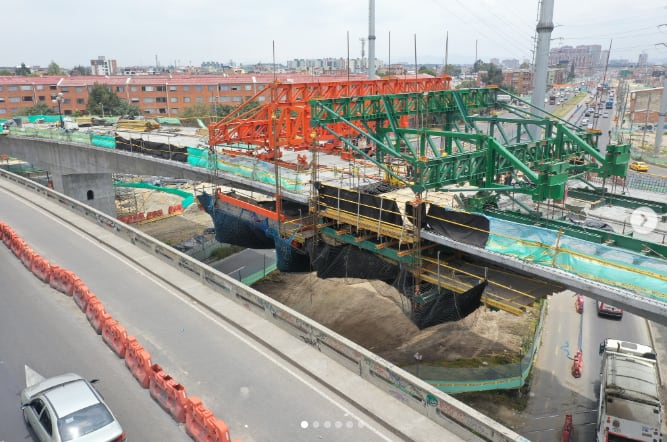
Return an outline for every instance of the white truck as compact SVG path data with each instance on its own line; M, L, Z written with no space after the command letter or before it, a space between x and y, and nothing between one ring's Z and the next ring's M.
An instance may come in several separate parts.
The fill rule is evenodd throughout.
M659 391L660 387L657 369L656 354L652 348L644 345L613 339L607 339L599 345L602 357L600 393L597 426L597 442L635 441L662 442L661 426L662 412Z

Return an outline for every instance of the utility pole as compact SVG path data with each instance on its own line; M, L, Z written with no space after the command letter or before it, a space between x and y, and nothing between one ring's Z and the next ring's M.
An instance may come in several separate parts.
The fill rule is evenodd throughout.
M663 90L662 94L660 107L658 120L656 130L656 136L654 150L654 156L659 156L661 152L662 139L665 123L665 117L667 110L667 75L665 75L663 79Z
M553 21L554 0L541 0L540 7L540 14L538 23L536 29L538 36L536 48L534 76L532 105L538 108L543 108L546 91L546 80L549 50L551 37L551 34L554 28ZM537 125L532 125L530 129L533 138L537 138L539 129Z
M369 44L369 49L368 74L368 78L372 80L375 78L375 38L376 40L375 31L375 0L369 0L369 34L368 38Z

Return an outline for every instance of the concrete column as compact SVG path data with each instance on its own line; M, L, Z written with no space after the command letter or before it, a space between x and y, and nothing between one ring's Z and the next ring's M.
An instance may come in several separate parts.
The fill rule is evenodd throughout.
M663 86L663 90L662 94L658 121L655 130L656 130L656 134L654 150L654 155L659 157L661 148L664 128L665 122L665 117L667 110L667 76L665 76ZM647 109L647 115L650 111L650 109Z
M64 174L53 173L51 174L55 190L94 208L101 211L110 216L117 217L115 203L115 191L113 186L112 175L108 173L74 174Z
M540 109L544 108L544 100L546 92L547 69L551 35L554 28L553 21L554 0L542 0L540 7L540 14L538 23L536 27L537 35L537 41L534 71L534 85L531 104ZM540 130L537 126L533 125L529 129L532 136L538 138ZM543 116L542 112L538 111L537 114Z

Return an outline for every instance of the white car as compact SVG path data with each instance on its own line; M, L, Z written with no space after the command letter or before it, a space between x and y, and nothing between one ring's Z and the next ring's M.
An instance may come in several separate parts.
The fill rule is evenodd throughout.
M25 422L31 428L36 439L41 442L63 442L67 441L96 442L122 442L126 440L126 436L122 428L100 395L95 389L90 382L78 375L70 373L45 379L27 387L21 392L21 405Z

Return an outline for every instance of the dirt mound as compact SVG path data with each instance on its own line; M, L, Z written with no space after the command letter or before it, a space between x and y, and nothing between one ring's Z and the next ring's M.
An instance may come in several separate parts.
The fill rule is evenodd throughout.
M462 320L442 324L420 331L408 317L409 306L395 288L380 281L373 281L349 279L319 279L315 273L301 274L283 274L256 283L254 288L285 304L398 365L413 364L416 351L422 354L424 362L452 361L458 359L518 353L525 336L530 335L534 324L532 312L519 317L505 312L480 308Z
M320 279L313 273L288 274L276 273L254 285L256 289L289 306L397 365L406 365L414 363L414 353L420 352L423 362L437 362L505 354L518 354L524 338L532 334L536 314L531 311L519 317L502 311L493 311L482 307L460 321L445 323L420 331L409 317L410 308L406 299L394 287L381 281L346 278ZM183 214L135 226L144 232L168 244L175 244L190 239L212 225L210 216L193 205ZM144 210L157 210L179 202L179 198L162 192L140 191Z

